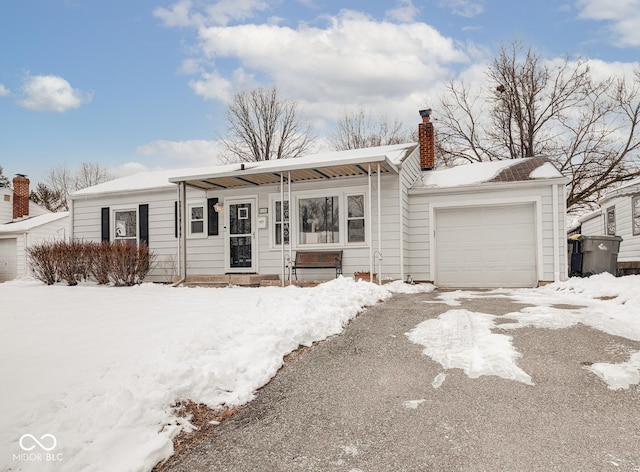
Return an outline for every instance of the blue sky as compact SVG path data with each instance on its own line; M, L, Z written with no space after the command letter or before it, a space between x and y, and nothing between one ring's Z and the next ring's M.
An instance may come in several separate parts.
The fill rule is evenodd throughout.
M482 65L493 57L498 46L516 40L535 47L548 60L568 54L590 58L603 75L631 69L640 59L640 0L539 0L533 3L516 0L391 0L338 2L321 0L226 0L218 1L196 0L0 0L0 164L7 176L26 172L34 183L44 180L48 170L62 166L74 170L82 162L100 162L118 176L144 169L187 167L215 164L218 154L216 142L224 131L226 105L234 93L261 85L276 85L282 95L297 100L305 117L312 122L320 138L330 130L334 119L349 110L362 109L400 119L406 126L418 125L418 108L435 107L443 83L462 75L469 80L483 81Z

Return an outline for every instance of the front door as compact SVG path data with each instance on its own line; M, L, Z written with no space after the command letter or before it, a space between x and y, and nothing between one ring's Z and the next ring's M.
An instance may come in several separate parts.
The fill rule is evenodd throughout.
M229 272L255 272L255 246L254 242L255 236L255 199L244 200L234 200L226 202L227 228L228 228L226 249L227 255L227 267Z

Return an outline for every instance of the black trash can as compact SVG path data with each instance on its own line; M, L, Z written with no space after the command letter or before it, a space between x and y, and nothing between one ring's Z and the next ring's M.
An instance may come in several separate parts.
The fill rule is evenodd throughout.
M580 252L582 256L581 273L582 276L588 276L600 273L607 272L615 276L617 273L617 260L620 244L623 239L619 236L585 236L583 235L579 237L580 248Z
M583 256L581 252L580 235L569 238L567 242L568 244L568 257L569 269L568 273L569 277L580 276L582 275L582 266Z

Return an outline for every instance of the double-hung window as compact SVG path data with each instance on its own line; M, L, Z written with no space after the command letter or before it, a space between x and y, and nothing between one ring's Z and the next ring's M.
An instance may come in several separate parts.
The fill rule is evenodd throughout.
M283 239L285 245L290 243L290 231L289 202L284 200L284 208L281 200L275 201L273 206L274 212L274 244L277 246L281 246Z
M194 237L202 237L206 236L205 231L205 204L191 204L188 206L189 224L189 236Z
M114 210L114 240L122 243L137 244L138 229L137 214L137 210L133 209L124 209L122 210Z
M347 195L347 243L361 243L365 242L365 203L364 195L361 194L357 195Z

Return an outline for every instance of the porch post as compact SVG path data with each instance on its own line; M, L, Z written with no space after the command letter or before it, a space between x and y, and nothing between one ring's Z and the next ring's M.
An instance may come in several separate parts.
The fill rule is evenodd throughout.
M288 252L289 258L289 262L291 265L292 257L292 241L293 241L291 220L293 211L293 206L291 200L291 171L288 171L287 181L288 197L287 195L288 207L289 211L288 214L287 225L289 237ZM284 218L283 221L283 242L284 240ZM284 203L282 207L284 213ZM291 278L290 283L291 285Z
M187 258L186 235L187 231L186 212L186 181L179 182L179 200L180 238L179 237L180 252L181 276L186 283L187 271Z
M370 282L374 281L373 280L373 273L374 269L373 258L373 242L372 235L373 237L372 220L372 190L371 169L371 165L369 162L368 167L368 213L367 217L369 222L369 252L370 266L369 270L370 274Z
M285 263L285 257L284 234L284 177L282 173L280 175L280 203L281 201L280 210L281 232L281 278L282 276L281 286L284 287L286 278Z

